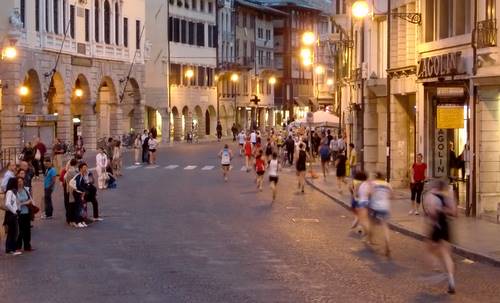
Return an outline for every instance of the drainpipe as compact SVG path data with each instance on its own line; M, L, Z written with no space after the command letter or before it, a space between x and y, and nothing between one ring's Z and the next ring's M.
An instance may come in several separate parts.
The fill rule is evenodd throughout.
M476 193L477 181L476 170L477 166L476 161L476 142L477 126L476 120L477 114L476 105L478 104L477 89L473 83L473 96L472 100L473 104L470 104L471 100L469 96L469 109L472 109L472 120L471 122L469 117L469 126L472 121L472 134L470 132L470 126L468 129L470 141L469 144L469 159L471 167L469 179L471 183L469 188L470 192L468 199L470 199L470 203L467 202L466 215L476 217L477 213L477 197ZM473 66L472 73L474 77L477 73L477 49L476 45L477 23L477 7L478 5L477 0L474 0L474 11L473 9L474 16L473 20L474 24L471 46L473 51Z
M390 181L391 165L390 160L391 162L391 103L390 105L391 97L391 81L389 72L390 68L390 62L391 58L390 53L390 39L391 17L391 1L387 0L388 4L387 25L387 57L387 67L386 76L387 80L386 89L387 97L386 95L387 118L386 116L387 121L386 128L387 136L386 147L386 177L388 182Z
M361 55L361 93L361 145L359 148L361 158L360 156L361 171L364 171L365 164L364 149L364 125L365 104L364 91L365 81L363 77L363 66L365 59L365 32L364 34L365 28L365 19L361 19L361 28L360 39L361 47L360 46Z

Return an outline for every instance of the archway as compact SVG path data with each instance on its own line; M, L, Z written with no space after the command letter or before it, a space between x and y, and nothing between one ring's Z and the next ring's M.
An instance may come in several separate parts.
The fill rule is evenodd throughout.
M88 146L93 147L95 146L95 118L90 100L91 96L89 84L87 79L83 74L79 74L74 83L72 90L70 106L71 130L71 138L75 144L76 142L77 136L85 136L84 141Z
M27 94L21 97L21 105L23 106L23 110L24 114L43 114L43 105L42 92L39 78L38 73L32 69L27 72L23 82L23 86L27 88Z
M123 94L123 99L121 105L123 113L127 113L126 114L127 119L123 121L123 128L120 132L124 134L132 131L137 133L141 133L143 128L146 127L145 122L145 117L146 113L145 106L141 104L141 97L140 88L138 83L135 78L130 78L126 86L125 92Z
M101 83L98 90L97 101L95 105L95 112L97 116L97 137L99 141L109 137L118 136L122 127L121 111L117 105L117 98L115 86L111 78L106 76L102 78Z
M207 127L206 134L208 135L212 135L210 134L216 135L216 132L217 120L215 108L213 106L209 106L207 111L206 112L206 129Z
M48 113L46 114L57 116L57 123L55 131L55 136L63 141L67 142L71 140L70 123L71 123L70 112L70 108L66 102L66 98L65 85L62 77L59 72L55 72L52 76L47 93L47 102L44 106L43 113Z

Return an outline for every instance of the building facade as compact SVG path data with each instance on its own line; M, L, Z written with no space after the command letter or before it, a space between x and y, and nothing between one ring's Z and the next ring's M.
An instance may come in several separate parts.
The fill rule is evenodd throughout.
M0 77L2 81L1 144L2 148L19 146L39 137L50 146L55 137L71 143L77 135L81 135L88 149L95 148L99 138L118 137L131 131L143 129L147 124L145 112L143 91L144 83L144 32L145 6L144 1L123 1L101 0L90 1L40 0L28 1L13 0L2 3L4 8L0 14L0 36L4 45L14 37L18 54L15 60L2 62Z
M193 132L200 138L207 136L215 136L217 120L225 123L229 118L225 107L218 104L215 75L217 60L218 31L216 25L216 12L218 8L215 0L169 0L168 38L170 51L167 55L167 62L169 77L167 88L169 90L170 122L171 135L176 142L186 137L187 133Z

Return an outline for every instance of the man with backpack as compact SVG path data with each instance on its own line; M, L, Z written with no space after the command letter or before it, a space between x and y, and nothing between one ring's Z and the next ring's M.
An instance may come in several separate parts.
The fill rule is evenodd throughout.
M225 144L223 149L221 150L219 154L219 158L221 159L221 163L224 180L226 183L228 180L228 175L230 168L232 157L233 157L232 152L229 148L227 144Z

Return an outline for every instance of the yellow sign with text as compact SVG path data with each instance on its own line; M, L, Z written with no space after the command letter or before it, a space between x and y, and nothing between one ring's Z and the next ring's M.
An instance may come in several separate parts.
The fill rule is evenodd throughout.
M459 129L464 128L464 110L463 106L437 106L437 129Z

